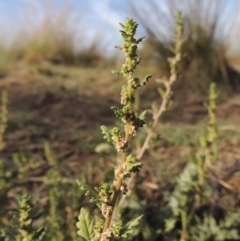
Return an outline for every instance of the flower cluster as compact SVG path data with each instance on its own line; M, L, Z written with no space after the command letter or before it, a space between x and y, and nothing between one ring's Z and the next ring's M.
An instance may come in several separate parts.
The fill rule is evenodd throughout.
M106 231L102 233L101 237L101 241L109 241L114 239L114 238L118 239L120 236L122 232L123 228L122 222L117 222L119 223L113 224L112 228L108 228ZM94 241L96 240L91 240Z
M125 124L125 128L124 129L125 133L129 133L131 136L135 136L136 135L136 131L145 124L145 112L143 113L138 117L136 115L134 111L127 105L126 105L121 109L119 109L115 107L112 107L116 116L121 119L124 124ZM112 139L114 142L115 145L116 143L116 139L118 139L119 140L121 135L119 129L117 133L115 128L111 130L112 137L113 135Z
M127 167L127 165L124 161L124 163L118 164L115 168L114 172L115 176L116 179L121 178L123 179L130 176L130 172L129 174Z
M127 141L123 138L118 138L115 142L115 146L118 152L121 150L122 150L126 149L127 145Z
M98 188L97 189L98 193L99 191L99 197L101 205L101 210L104 217L106 217L112 214L113 209L112 208L111 201L111 197L112 193L111 186L109 184L105 183Z
M141 86L141 84L139 78L135 78L137 77L133 78L133 77L129 79L129 85L130 85L132 89L136 89Z
M113 239L114 238L114 234L112 228L108 228L105 232L102 233L101 237L101 241L109 241Z

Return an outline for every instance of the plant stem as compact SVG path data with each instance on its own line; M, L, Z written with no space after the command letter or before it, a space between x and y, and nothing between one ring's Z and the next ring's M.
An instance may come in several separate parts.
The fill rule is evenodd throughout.
M112 211L108 217L106 218L104 226L103 233L107 231L109 229L113 215L114 211L115 211L116 203L120 193L121 193L120 189L122 185L123 179L119 177L117 181L117 184L115 190L114 190L111 203L112 207ZM126 123L125 134L125 139L127 142L128 143L130 139L129 130L129 125L130 124ZM123 150L122 156L121 163L125 163L127 160L127 156L128 152L126 149L124 152Z
M153 114L153 122L150 128L148 129L148 133L141 148L138 152L136 156L137 160L141 160L145 152L149 147L149 144L152 138L156 132L156 128L160 118L162 115L167 109L168 104L171 97L172 87L172 86L177 79L178 75L177 64L181 61L182 55L181 51L183 43L183 25L182 21L181 16L177 16L176 40L175 49L175 55L174 57L169 59L169 62L171 71L170 76L168 80L165 84L165 92L163 97L162 95L162 101L158 111ZM135 179L136 175L132 175L128 185L131 186ZM121 206L125 200L126 199L126 195L124 195L119 202L118 206ZM130 192L133 190L131 189L128 191ZM128 193L129 197L130 193Z

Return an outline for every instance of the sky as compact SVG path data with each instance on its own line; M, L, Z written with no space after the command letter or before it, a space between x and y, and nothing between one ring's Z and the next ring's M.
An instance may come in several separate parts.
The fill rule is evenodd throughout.
M100 43L106 47L111 42L115 42L115 45L121 41L121 36L119 32L120 27L119 22L124 22L127 16L126 8L124 6L124 1L114 0L0 0L0 22L3 24L0 27L0 34L3 35L13 36L18 30L23 28L27 31L36 28L39 22L41 22L43 15L46 10L46 6L49 4L50 9L52 9L54 13L61 12L68 8L70 9L72 21L72 25L76 25L76 32L79 32L80 37L82 37L82 32L84 29L85 42L89 44L97 40L95 39L100 37Z
M63 12L68 13L70 19L69 24L76 29L76 44L78 38L82 40L84 37L84 43L87 45L96 42L108 51L116 45L121 44L121 36L119 32L119 22L124 22L126 18L132 15L130 11L129 4L130 1L137 3L142 6L143 11L147 6L147 0L0 0L0 37L2 36L6 37L10 41L13 36L20 30L24 29L26 34L36 28L43 19L47 8L49 12L54 17ZM238 0L223 0L226 4L226 8L222 16L222 26L219 32L220 36L228 27L225 20L231 21L231 13L235 5ZM160 9L162 14L170 14L170 11L166 3L170 0L153 0ZM159 27L159 21L158 23L154 22L158 16L150 15L146 15L146 20L154 24L156 23L156 27ZM138 31L139 37L146 35L146 33L140 24ZM178 6L184 8L184 2L187 3L194 0L180 0ZM206 2L206 6L208 7L208 0L201 0L201 2ZM164 25L160 25L165 32L166 30ZM219 0L210 0L218 3Z

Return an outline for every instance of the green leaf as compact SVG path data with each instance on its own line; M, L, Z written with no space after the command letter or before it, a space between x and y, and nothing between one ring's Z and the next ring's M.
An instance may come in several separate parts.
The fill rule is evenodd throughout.
M78 221L76 225L79 230L77 233L80 236L84 238L88 241L91 241L94 236L94 220L90 218L89 214L87 210L81 207L80 214L78 217L79 223Z
M142 86L146 85L146 84L152 76L153 75L147 75L141 82L140 86Z
M141 42L145 37L142 37L140 38L136 41L137 44Z
M184 169L181 173L176 182L178 184L175 186L175 190L174 190L169 198L169 204L168 204L172 212L172 217L177 218L180 214L182 210L186 208L186 205L193 205L189 203L191 203L191 199L187 198L189 197L189 193L193 192L197 183L198 171L198 167L193 163L188 163ZM167 224L171 226L171 223Z
M122 75L122 73L120 71L112 70L111 73L117 76L121 77Z
M121 30L120 31L121 33L124 38L128 37L127 33L125 31Z
M175 223L176 225L177 219L175 218L170 218L166 220L165 223L165 232L169 232L173 230L175 227Z
M186 193L190 191L195 185L197 179L198 173L198 168L195 164L191 163L188 163L186 167L184 169L180 175L178 179L178 191L183 192L181 193Z
M33 238L35 239L33 240L40 241L44 240L46 231L45 227L41 227L43 228L40 228L35 232Z
M78 180L76 180L77 184L79 185L81 190L85 192L85 196L89 196L91 197L90 202L95 202L95 203L99 201L99 198L97 194L90 186L85 183L82 182Z
M141 120L145 120L145 115L146 117L147 110L143 111L139 116L140 121Z
M111 134L107 127L105 126L101 126L102 134L103 134L103 138L107 140L109 142L111 142Z
M142 163L138 161L133 157L130 154L127 158L127 165L126 163L128 172L129 173L135 172L133 173L139 172L142 167Z
M110 108L114 111L114 115L115 114L117 118L122 118L123 116L123 111L122 110L117 108L118 107L112 107Z
M122 236L123 238L127 238L129 235L134 233L134 227L137 226L138 226L140 221L143 216L144 215L140 215L140 216L129 222L123 227L122 232L121 230Z

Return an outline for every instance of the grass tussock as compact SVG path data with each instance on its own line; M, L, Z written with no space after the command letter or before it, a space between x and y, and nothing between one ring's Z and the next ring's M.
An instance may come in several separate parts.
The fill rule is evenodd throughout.
M240 9L240 2L234 1L230 7L227 1L180 1L164 1L160 4L153 0L146 3L139 4L132 3L131 6L133 12L147 33L149 37L142 51L150 59L154 59L157 63L161 72L165 73L169 71L167 60L173 54L171 50L172 43L172 37L174 34L174 17L172 13L181 8L184 17L185 41L183 51L186 55L180 67L182 74L182 81L179 82L183 89L197 92L202 95L207 89L210 82L214 81L236 91L239 90L239 82L240 76L232 67L233 63L231 56L232 47L236 45L235 36L239 28L239 18L238 13ZM145 16L150 16L147 22ZM231 59L231 66L229 63Z
M28 13L28 9L25 10L26 12L23 25L22 23L17 28L11 42L6 45L7 40L2 36L0 47L1 57L2 64L14 61L24 61L28 63L37 63L45 61L48 61L55 64L65 64L70 65L81 64L87 66L95 65L100 63L104 56L97 44L94 42L86 46L86 32L81 22L83 14L75 15L72 10L73 10L75 6L70 4L61 6L55 6L52 1L48 3L44 2L40 4L42 9L40 10L36 8L35 13ZM41 11L42 16L38 18L37 17Z

